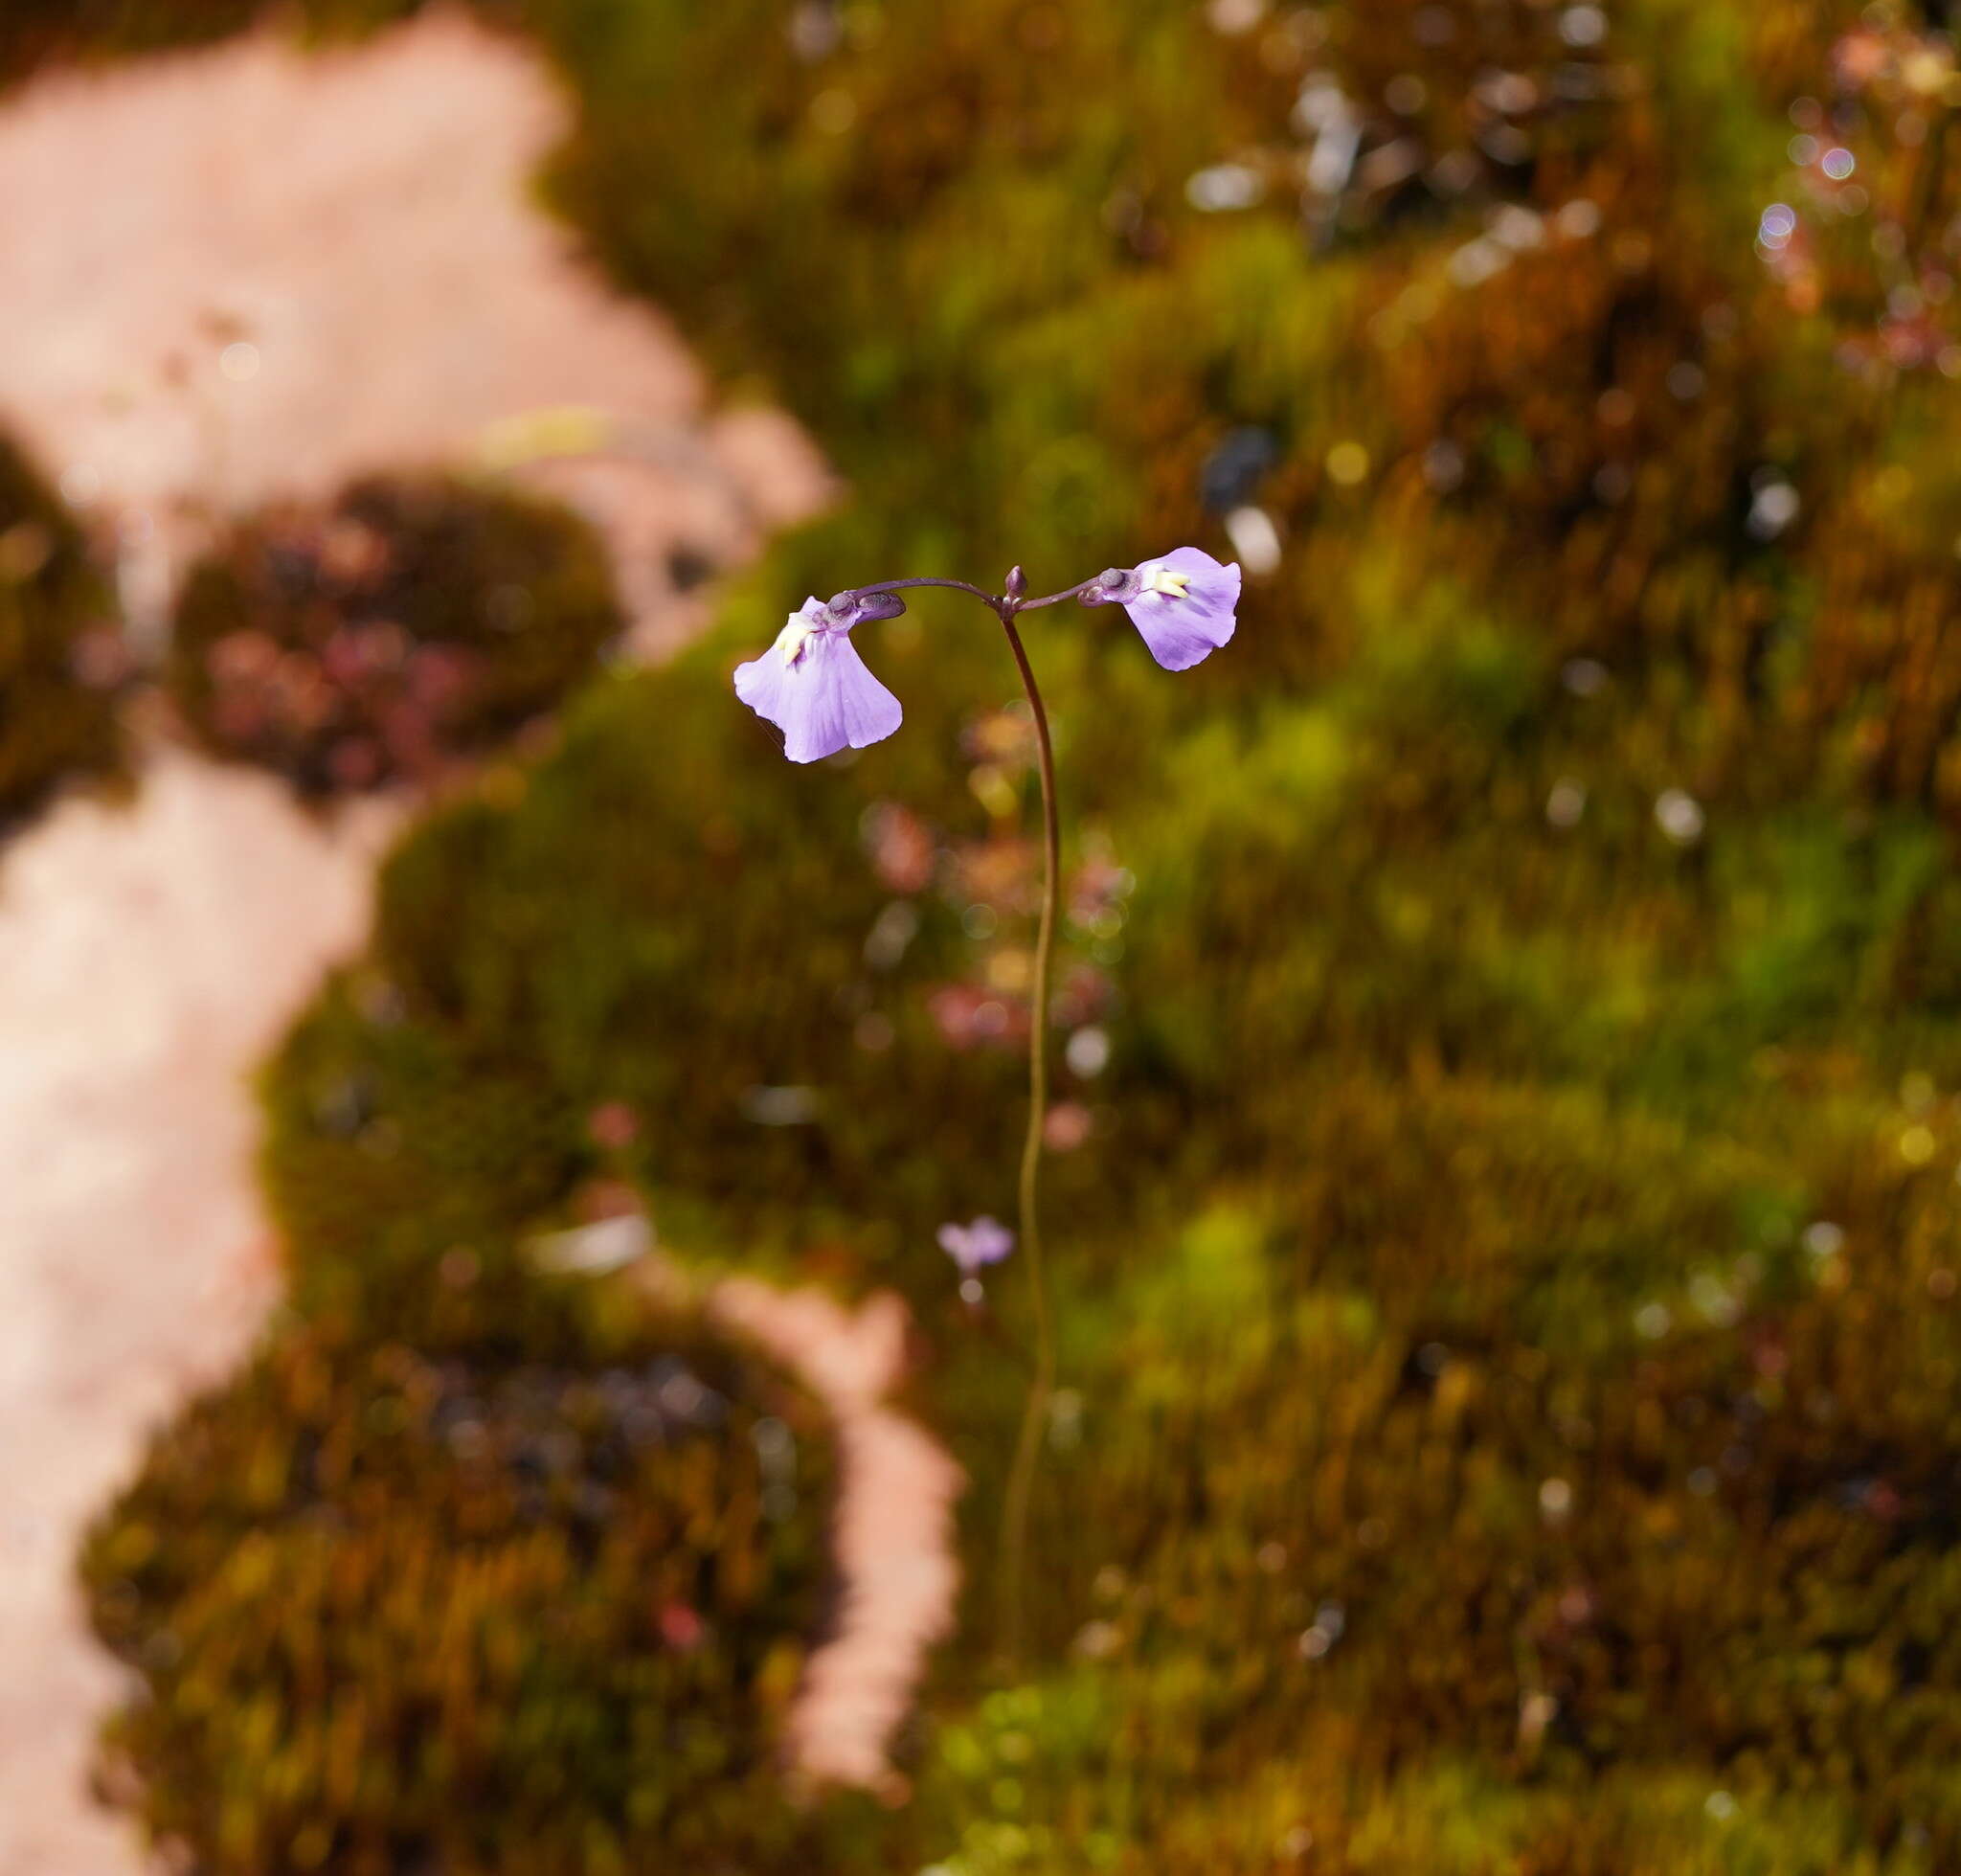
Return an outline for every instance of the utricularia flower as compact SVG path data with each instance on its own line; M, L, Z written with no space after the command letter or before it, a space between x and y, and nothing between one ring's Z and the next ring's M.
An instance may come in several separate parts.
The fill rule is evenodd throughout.
M950 1222L939 1227L936 1240L962 1274L962 1293L972 1300L979 1295L979 1272L1004 1259L1014 1250L1015 1234L993 1217L983 1214L964 1225Z
M1224 564L1197 548L1180 547L1162 557L1106 573L1083 598L1084 604L1121 603L1160 667L1176 672L1189 668L1230 641L1235 629L1235 611L1241 589L1241 571L1237 563Z
M895 617L905 606L895 592L844 592L825 604L812 597L792 616L768 653L737 667L733 681L738 698L782 732L785 756L800 764L884 739L901 726L900 703L864 665L848 635L864 620ZM1242 577L1238 564L1223 564L1197 548L1183 547L1132 568L1112 570L1071 591L1084 605L1122 604L1160 667L1176 671L1192 667L1232 639Z
M733 676L736 693L752 710L783 732L785 756L794 762L808 763L848 748L862 748L890 735L901 725L902 713L898 700L868 669L848 638L852 627L866 619L895 616L904 606L893 595L845 595L827 605L810 597L800 611L791 615L772 648L761 657L737 667Z

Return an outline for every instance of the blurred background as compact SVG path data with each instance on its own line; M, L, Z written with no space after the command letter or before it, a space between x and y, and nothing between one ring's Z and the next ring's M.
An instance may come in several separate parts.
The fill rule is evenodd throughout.
M393 1876L1388 1872L1933 1872L1961 1869L1961 70L1939 0L488 0L470 10L393 0L11 0L0 37L0 1871ZM1057 723L1067 879L1048 1175L1063 1364L1037 1491L1028 1659L994 1656L995 1546L1031 1323L1016 1263L964 1302L936 1228L1013 1207L1036 877L1029 724L986 616L938 595L859 637L908 714L894 739L810 770L791 768L728 685L805 595L917 573L1056 588L1189 540L1246 571L1238 638L1183 679L1152 666L1116 609L1036 615L1029 644Z

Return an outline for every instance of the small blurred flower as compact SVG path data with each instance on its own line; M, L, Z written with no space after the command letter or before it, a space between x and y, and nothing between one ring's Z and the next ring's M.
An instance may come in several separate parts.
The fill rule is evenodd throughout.
M868 670L848 639L851 628L865 618L893 616L900 607L890 596L845 596L841 609L809 598L800 612L792 614L769 653L737 667L733 677L737 696L757 714L783 732L785 756L794 762L810 763L848 747L860 749L892 735L903 720L900 703Z
M587 1119L588 1133L597 1145L616 1151L631 1145L639 1134L639 1120L632 1108L623 1102L610 1100L593 1109Z
M1105 857L1085 861L1070 883L1068 891L1069 916L1074 924L1091 926L1124 901L1135 889L1135 874Z
M1044 1143L1053 1152L1069 1152L1080 1147L1090 1137L1093 1129L1093 1118L1088 1108L1076 1101L1063 1101L1050 1108L1045 1118L1043 1132Z
M955 849L952 889L959 898L1002 910L1031 911L1039 900L1039 850L1032 843L1011 835L998 834L983 841L963 843Z
M1107 975L1093 965L1077 964L1069 970L1051 1001L1049 1020L1065 1028L1077 1028L1107 1013L1116 1002L1116 988Z
M957 983L935 989L928 999L928 1009L944 1041L958 1050L989 1045L1013 1047L1026 1040L1029 1016L1025 1001L1007 1002L981 985Z
M931 830L919 817L900 804L880 802L868 810L863 825L864 838L875 870L883 884L893 893L908 894L918 893L931 883L935 862L935 846Z
M1235 627L1235 610L1241 591L1241 570L1236 563L1223 564L1197 548L1180 547L1168 554L1127 570L1112 570L1082 597L1084 604L1121 603L1158 664L1175 672L1191 667L1231 640Z
M1014 1234L992 1216L983 1214L965 1225L950 1222L942 1225L936 1233L938 1245L953 1259L964 1277L972 1278L982 1269L1004 1259L1014 1249Z
M670 1648L684 1652L690 1651L699 1645L704 1638L706 1625L697 1611L683 1603L669 1602L659 1610L657 1620L662 1640Z
M1036 740L1032 722L1026 710L1003 709L980 712L965 725L960 738L964 752L976 761L1016 771L1026 769L1035 761Z

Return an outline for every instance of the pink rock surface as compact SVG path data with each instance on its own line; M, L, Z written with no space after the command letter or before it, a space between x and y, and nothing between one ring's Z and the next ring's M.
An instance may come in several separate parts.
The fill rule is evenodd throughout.
M702 375L658 315L608 292L527 197L533 166L565 126L567 110L540 60L453 15L434 14L359 49L305 57L267 34L204 53L38 81L1 105L0 414L118 546L126 607L154 631L183 562L229 509L327 492L355 472L431 463L502 466L582 507L606 533L645 652L678 644L700 620L665 576L674 545L728 562L827 497L824 467L793 424L768 411L708 412ZM92 1735L118 1678L84 1634L71 1571L79 1531L137 1461L146 1428L238 1361L277 1287L250 1160L256 1121L246 1077L329 962L364 934L374 858L400 810L377 802L327 825L303 817L270 780L167 753L150 762L131 810L71 802L0 854L0 1876L113 1876L144 1866L133 1832L84 1796ZM837 1414L847 1485L839 1547L847 1586L844 1632L814 1660L792 1743L809 1775L885 1785L884 1749L926 1646L953 1607L948 1509L958 1475L924 1435L880 1406L899 1345L890 1302L851 1316L819 1297L731 1284L717 1305L808 1378Z
M373 859L397 812L376 801L330 825L305 818L272 780L168 754L150 767L133 810L73 801L18 840L0 866L0 1872L12 1876L102 1876L142 1866L129 1826L86 1802L85 1775L97 1717L118 1692L117 1672L86 1637L71 1572L77 1537L135 1463L143 1435L193 1387L220 1379L241 1356L277 1286L251 1169L256 1119L244 1077L335 956L358 946L367 924Z
M681 541L720 562L749 555L766 527L809 513L829 492L822 462L784 418L737 411L709 421L704 377L659 313L612 292L530 196L536 165L567 129L569 108L541 60L457 14L437 11L357 49L307 54L260 33L215 50L38 80L0 108L0 188L8 232L0 250L0 420L28 441L74 502L118 531L132 608L153 616L214 516L281 497L320 498L359 471L433 463L489 467L549 481L593 513L613 542L627 598L656 645L673 642L694 617L671 593L665 550Z
M838 1632L811 1659L788 1725L787 1748L794 1770L809 1781L858 1786L895 1799L905 1793L886 1755L892 1734L910 1707L931 1645L952 1631L958 1586L952 1511L965 1480L946 1452L915 1424L885 1404L905 1371L908 1318L903 1302L891 1292L875 1294L853 1313L814 1288L784 1292L755 1279L732 1277L709 1291L709 1312L796 1372L833 1416L839 1445L841 1485L833 1539L843 1590Z

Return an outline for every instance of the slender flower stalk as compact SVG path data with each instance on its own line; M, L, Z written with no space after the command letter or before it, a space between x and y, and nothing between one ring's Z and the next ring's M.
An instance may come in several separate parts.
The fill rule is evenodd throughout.
M806 763L881 740L900 728L901 706L862 662L848 636L856 624L904 611L903 589L940 588L963 592L991 609L1003 630L1029 706L1036 735L1043 825L1043 885L1033 968L1028 1070L1028 1110L1018 1180L1019 1234L1028 1266L1035 1356L1005 1492L998 1585L1001 1650L1009 1671L1018 1671L1023 1648L1026 1539L1031 1493L1055 1385L1057 1353L1040 1228L1040 1176L1048 1101L1048 1029L1060 870L1060 826L1052 739L1046 707L1017 624L1019 615L1075 599L1084 606L1121 605L1158 664L1169 670L1187 669L1231 640L1240 587L1240 570L1186 546L1129 569L1114 569L1055 593L1029 599L1022 568L1013 568L998 596L963 580L922 576L848 589L823 603L812 597L788 622L772 649L733 672L737 696L780 732L788 759ZM993 1218L942 1226L938 1241L962 1272L962 1296L977 1300L980 1269L1007 1255L1014 1240Z
M1030 707L1036 731L1044 834L1043 886L1033 974L1029 1050L1029 1107L1019 1173L1018 1203L1021 1240L1027 1258L1035 1332L1035 1362L1017 1441L1004 1504L1001 1567L1001 1646L1010 1670L1019 1666L1024 1631L1024 1587L1029 1494L1055 1380L1055 1350L1039 1227L1039 1175L1048 1106L1048 1038L1050 979L1060 860L1060 829L1051 738L1045 705L1014 620L1013 602L1009 599L999 612Z

